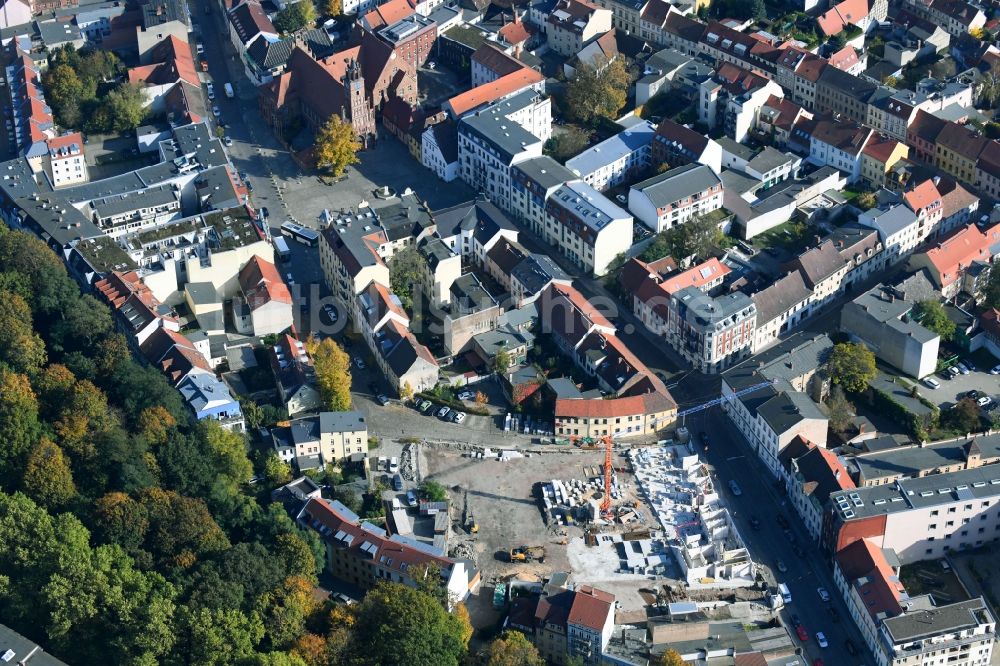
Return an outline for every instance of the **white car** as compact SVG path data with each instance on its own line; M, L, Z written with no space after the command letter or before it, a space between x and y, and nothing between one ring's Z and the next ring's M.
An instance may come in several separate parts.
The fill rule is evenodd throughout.
M214 88L213 83L209 82L206 84L207 96L209 100L214 100L215 98Z
M730 480L728 484L731 491L735 496L742 496L742 491L740 487L735 480Z
M223 138L223 142L226 147L232 147L233 143L233 141L230 136L226 136Z
M365 364L363 360L360 356L355 356L353 360L355 365L358 369L365 369Z
M212 110L213 115L217 118L217 119L221 117L221 112L220 108L216 105L213 105Z
M962 375L968 375L970 371L969 371L968 367L961 362L959 362L955 366Z
M823 602L829 602L831 597L828 591L823 587L818 587L817 592Z
M1000 365L996 366L990 370L990 374L993 375L1000 375Z
M204 54L204 47L202 43L198 42L196 45L196 50L198 55L200 55Z
M468 391L464 391L457 394L458 399L463 400L470 400L474 399L475 395L474 393Z
M821 648L828 648L828 642L823 632L817 632L815 635L817 643Z
M986 407L992 403L992 399L988 396L983 395L977 399L977 404L981 407Z
M932 389L936 389L940 388L941 384L937 380L932 377L928 377L922 380L925 385Z
M454 417L454 423L459 424L463 423L466 417L466 413L462 412L457 412L455 416Z

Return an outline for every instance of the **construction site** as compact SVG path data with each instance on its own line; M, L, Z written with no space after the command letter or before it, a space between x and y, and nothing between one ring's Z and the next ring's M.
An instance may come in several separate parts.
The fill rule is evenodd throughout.
M608 452L605 447L543 448L514 456L478 449L457 450L454 446L427 444L420 446L424 474L447 487L451 493L453 534L449 547L453 555L473 559L487 585L515 579L541 579L555 572L570 572L576 581L613 589L624 609L640 610L658 598L674 601L696 596L705 599L729 597L748 601L763 596L753 587L757 583L755 567L712 478L692 445L666 441L654 445L611 449L608 477L604 473Z

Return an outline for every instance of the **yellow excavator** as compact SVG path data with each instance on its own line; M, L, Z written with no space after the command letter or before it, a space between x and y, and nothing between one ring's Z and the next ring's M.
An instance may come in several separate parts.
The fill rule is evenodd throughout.
M543 562L545 557L545 548L542 546L529 546L523 545L509 550L509 562L530 562L534 561Z

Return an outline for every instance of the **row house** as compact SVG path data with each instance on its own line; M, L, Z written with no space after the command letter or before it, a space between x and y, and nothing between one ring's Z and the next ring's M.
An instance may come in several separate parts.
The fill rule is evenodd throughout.
M550 49L564 57L569 57L574 55L590 42L612 29L612 11L598 6L586 0L559 0L548 16L546 28L547 42Z
M977 180L977 163L978 159L990 141L974 130L952 122L947 122L938 134L935 140L935 154L934 165L963 182L974 184Z
M957 39L967 35L970 31L985 27L987 16L980 7L964 0L907 0L906 5L908 10L934 24L942 26L951 36Z
M834 492L855 489L855 484L844 465L832 451L800 439L785 449L780 457L785 473L785 487L792 504L815 543L820 541L823 521L830 494Z
M544 236L546 223L545 206L547 201L557 189L567 182L577 178L576 174L547 155L520 161L511 168L511 213L518 222L526 225L537 235Z
M842 291L848 291L852 285L863 283L874 273L884 268L885 255L883 251L883 247L876 230L856 224L846 224L833 230L824 240L832 243L847 264L847 273L843 276Z
M524 160L541 156L545 138L533 133L511 117L520 112L533 120L536 116L536 107L542 109L542 115L550 108L548 99L531 90L526 90L510 98L494 104L485 109L461 118L458 129L459 176L473 189L483 193L504 210L510 210L511 176L511 167Z
M692 163L699 163L709 166L717 174L721 173L722 149L718 143L708 137L669 119L664 119L658 126L652 144L651 153L653 164L661 164L665 162L674 167Z
M1000 142L990 141L984 148L979 157L976 164L976 188L994 199L1000 199Z
M757 311L753 349L755 353L767 348L778 341L779 337L795 328L808 317L811 311L808 307L813 295L800 271L792 271L762 290L755 293L751 296Z
M914 212L904 205L897 204L886 207L874 208L864 212L858 218L859 224L875 229L878 233L885 252L885 266L891 266L907 258L923 240L920 230L919 220Z
M666 10L660 5L650 4L641 17L641 33L644 39L648 39L664 45L690 56L696 56L702 52L700 41L706 30L705 24L697 20L686 16L679 12Z
M850 264L842 255L832 241L826 240L818 246L801 254L789 264L790 268L802 273L805 283L812 294L805 316L809 316L827 305L843 291L844 280L850 268Z
M840 115L857 123L867 122L869 101L876 92L879 86L866 78L860 78L834 67L824 67L816 82L815 105L816 111Z
M595 276L604 275L613 260L632 246L633 238L633 217L592 187L581 180L573 180L563 184L554 190L545 205L544 239L557 248L572 261Z
M915 270L926 269L933 284L945 299L951 299L963 292L975 297L978 293L977 285L980 281L976 280L977 267L988 269L1000 252L1000 223L982 231L975 225L970 224L956 233L923 252L915 253L910 259L908 269Z
M621 183L629 177L650 167L651 146L656 127L650 122L633 116L621 122L625 130L585 150L576 156L566 161L566 167L589 185L602 192Z
M831 166L845 173L850 184L860 180L862 175L862 151L874 133L874 130L849 121L826 117L820 117L815 119L803 119L798 122L793 130L791 138L794 142L808 147L808 161L819 166Z
M890 182L890 173L898 162L907 158L909 154L909 148L901 141L894 138L886 138L879 136L873 136L861 151L861 180L870 189L877 190L887 186Z
M760 73L769 78L774 78L776 70L776 61L780 54L779 50L772 45L755 36L740 32L717 21L710 21L704 29L700 42L700 50L719 62L727 62Z
M738 142L744 141L751 129L755 126L760 109L771 96L782 96L783 92L778 84L764 77L731 64L723 64L713 77L702 82L699 88L698 119L711 129L722 123L726 135Z
M684 223L697 216L721 209L723 205L723 188L722 181L711 168L701 164L689 164L672 169L634 185L630 189L628 197L628 208L636 217L656 234Z
M350 461L363 461L368 455L368 429L366 413L359 411L321 412L317 415L298 418L290 421L288 425L273 427L270 432L270 438L278 457L287 463L294 463L300 473L308 469L323 469L328 465L338 466Z
M817 84L822 73L826 68L828 63L825 59L819 56L792 46L788 46L781 51L776 62L776 74L775 79L782 87L785 92L786 97L810 111L815 108Z

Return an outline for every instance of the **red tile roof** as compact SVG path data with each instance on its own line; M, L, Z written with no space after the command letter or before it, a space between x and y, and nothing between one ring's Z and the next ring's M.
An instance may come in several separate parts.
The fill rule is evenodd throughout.
M825 35L830 36L838 34L849 25L857 25L859 21L868 17L869 9L867 0L844 0L817 18L817 24Z
M613 618L614 595L589 586L581 586L576 589L573 601L571 605L567 619L567 623L585 627L598 632L603 630L610 614Z
M254 256L240 271L238 279L245 298L251 310L256 309L271 302L276 302L291 305L293 301L290 291L277 270L274 264L258 256Z
M458 118L481 106L510 96L522 90L539 83L544 80L544 76L538 71L526 66L489 83L484 84L451 98L446 104L450 106L453 116Z
M866 145L862 152L866 155L879 162L888 166L887 162L897 147L904 144L894 139L875 137L873 136ZM907 154L904 152L903 157Z
M859 62L858 52L851 46L845 46L844 48L829 57L828 61L830 65L844 71L848 71L852 67L856 66Z
M81 132L73 132L58 137L54 137L47 140L46 144L52 159L63 159L81 155L83 147L83 138Z
M701 288L707 284L722 277L731 272L729 268L721 263L718 259L714 257L706 261L663 281L660 286L663 291L670 295L686 287L694 287Z
M858 586L858 591L867 611L873 619L884 613L890 617L898 615L903 611L899 601L908 599L905 589L880 548L865 539L858 539L837 552L835 558L845 579Z
M556 421L566 418L608 418L647 415L675 410L676 405L670 396L654 392L624 397L605 399L601 398L587 399L557 399L554 412ZM663 428L668 424L664 423Z
M906 204L912 211L919 214L920 211L936 205L940 205L941 198L932 178L924 181L911 190L905 193L903 197Z
M942 287L949 286L961 277L963 271L977 261L989 263L993 257L990 248L1000 245L1000 223L982 233L976 225L967 226L926 252L926 256L938 273Z
M415 5L408 0L390 0L365 14L362 21L370 30L378 30L379 28L393 24L412 15L415 11Z
M515 9L515 22L509 23L501 28L498 33L506 42L512 45L517 45L526 42L532 36L532 29L526 24L517 19Z

